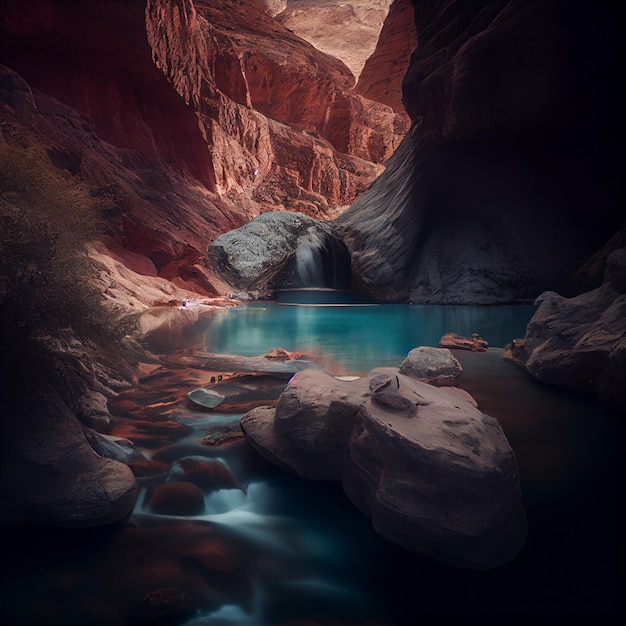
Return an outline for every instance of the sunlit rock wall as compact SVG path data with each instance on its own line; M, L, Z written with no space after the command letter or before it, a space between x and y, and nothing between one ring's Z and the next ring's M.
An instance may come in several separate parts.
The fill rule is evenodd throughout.
M376 48L371 56L367 59L359 77L355 90L366 98L387 104L399 112L406 112L402 100L402 84L405 74L409 67L411 55L417 46L417 37L415 27L414 10L411 0L395 0L390 7L389 13L382 28Z
M318 49L343 61L357 80L367 60L374 52L382 26L387 17L392 0L288 0L283 11L277 14L276 18L286 27Z
M164 2L139 0L70 3L59 0L5 1L0 14L0 62L20 74L42 103L33 111L8 111L5 132L9 140L23 123L29 128L29 140L49 151L52 164L86 185L92 193L111 204L104 217L106 234L131 253L143 255L159 277L206 295L220 289L205 260L206 246L216 237L269 210L296 210L325 219L336 216L336 208L347 206L384 168L383 164L409 127L408 116L354 92L354 78L342 61L320 52L278 23L272 16L286 8L281 2ZM62 101L64 109L44 96Z
M333 216L334 209L350 204L383 169L382 164L392 153L408 129L408 119L385 104L366 99L354 92L354 77L342 62L317 50L273 19L264 4L255 1L214 3L186 0L172 1L148 0L146 12L147 30L155 64L160 68L186 103L197 112L210 151L218 192L239 205L249 215L269 210L290 209L321 217Z

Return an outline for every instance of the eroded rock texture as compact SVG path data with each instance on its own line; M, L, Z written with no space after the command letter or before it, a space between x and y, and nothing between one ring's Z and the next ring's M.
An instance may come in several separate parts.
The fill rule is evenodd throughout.
M615 5L595 9L585 2L498 1L486 3L433 1L415 3L418 44L404 81L404 103L413 121L413 130L387 163L386 172L336 221L352 254L354 271L369 290L383 298L406 298L416 302L481 303L533 299L542 289L564 287L564 279L619 229L623 220L618 200L619 171L614 130L617 118L613 72L618 40Z
M387 16L392 0L352 0L348 2L341 0L288 0L283 11L276 16L277 20L318 49L343 61L357 80L369 56L374 52L381 28Z
M29 3L7 0L0 16L0 62L16 72L40 101L34 109L8 110L10 125L3 128L4 139L14 142L27 125L31 143L44 146L54 167L88 186L91 193L110 202L105 217L108 234L127 251L146 257L144 264L152 264L158 276L204 296L224 291L205 261L206 245L217 236L268 210L291 209L328 219L370 185L408 129L408 117L385 103L366 98L354 91L354 78L342 62L319 51L272 18L282 3L240 2L145 2L141 0L73 3L45 0ZM16 94L3 94L9 104ZM42 102L48 95L62 102L52 101Z
M223 234L211 244L208 253L214 268L231 284L237 288L252 291L270 292L276 288L330 287L340 289L348 289L350 285L351 266L348 251L330 223L317 221L303 214L292 212L264 213L240 228Z
M267 210L285 208L323 217L333 216L334 208L348 205L382 170L382 164L391 154L408 128L407 119L385 104L366 99L354 92L354 77L342 62L317 50L273 19L265 6L254 1L213 3L188 0L173 3L160 0L149 0L146 11L147 30L155 64L160 68L186 103L197 112L205 139L211 148L210 155L219 194L236 202L249 216Z
M350 382L341 381L319 370L305 370L295 375L281 396L276 408L259 407L244 415L241 425L250 443L270 462L308 479L319 480L341 480L346 493L359 510L370 517L377 532L389 541L455 565L482 569L498 566L514 558L524 543L526 528L525 514L520 500L518 471L514 455L497 421L481 413L467 395L453 388L439 389L404 375L395 368L379 368L370 372L369 376Z
M0 61L12 69L3 70L2 99L8 106L3 109L2 139L10 146L40 150L47 155L46 167L85 187L102 202L104 229L122 249L143 257L143 267L198 294L216 294L204 261L206 243L220 233L246 221L239 209L229 206L218 197L207 145L199 129L196 118L152 62L150 50L146 41L144 12L142 2L66 3L43 0L31 3L4 1L0 21ZM121 254L122 264L129 261L127 253Z

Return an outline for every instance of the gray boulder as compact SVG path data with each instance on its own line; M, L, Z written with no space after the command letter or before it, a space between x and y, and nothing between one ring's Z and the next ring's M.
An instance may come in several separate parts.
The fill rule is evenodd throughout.
M216 271L235 288L250 291L265 291L280 287L319 287L348 288L350 279L350 259L348 251L330 223L321 222L298 212L275 212L262 214L238 229L227 232L217 237L209 247L208 256Z
M462 372L462 366L449 349L420 346L410 351L400 367L400 373L436 386L453 386Z
M266 460L309 480L341 480L349 499L371 519L377 533L391 542L458 566L481 569L495 567L513 559L525 541L526 521L520 497L518 469L514 455L497 421L479 411L468 395L453 388L437 388L404 375L395 368L378 368L356 381L342 381L318 370L306 370L294 375L275 408L259 407L242 416L241 425L250 443Z
M529 323L524 339L516 339L506 347L504 357L523 367L536 379L543 382L596 395L603 402L626 411L626 302L626 249L618 249L608 257L603 286L571 298L565 298L554 292L544 292L537 301L539 307Z

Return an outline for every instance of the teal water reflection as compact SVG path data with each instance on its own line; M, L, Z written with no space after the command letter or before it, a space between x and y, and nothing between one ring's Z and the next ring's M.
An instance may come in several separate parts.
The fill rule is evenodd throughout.
M208 352L235 354L250 356L262 354L273 348L280 347L290 351L310 353L323 359L324 365L334 373L353 372L365 372L374 367L398 365L410 349L420 345L437 346L442 336L449 331L466 336L477 333L487 340L490 347L503 347L513 339L523 337L528 322L536 309L532 305L452 306L393 304L340 304L322 305L284 304L273 302L264 302L245 305L217 312L207 323L205 345Z

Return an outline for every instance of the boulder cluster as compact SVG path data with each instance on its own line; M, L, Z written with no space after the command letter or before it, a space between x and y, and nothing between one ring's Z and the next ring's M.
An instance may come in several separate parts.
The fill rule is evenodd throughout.
M457 566L480 569L496 567L516 557L525 540L526 520L519 489L519 476L515 456L497 420L481 412L469 394L455 387L434 387L417 378L438 379L452 385L462 370L448 349L420 348L412 351L400 368L376 368L367 376L352 381L340 380L320 370L308 369L294 375L275 407L257 407L242 417L241 426L251 444L267 461L309 480L340 480L347 495L359 510L370 517L376 531L388 541ZM437 378L433 364L437 360L444 375Z

